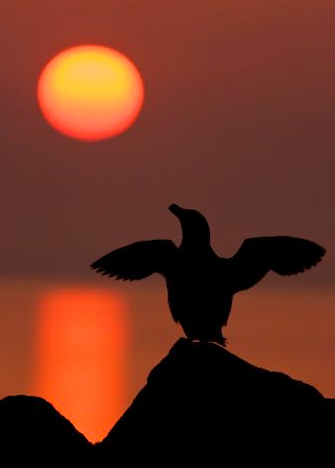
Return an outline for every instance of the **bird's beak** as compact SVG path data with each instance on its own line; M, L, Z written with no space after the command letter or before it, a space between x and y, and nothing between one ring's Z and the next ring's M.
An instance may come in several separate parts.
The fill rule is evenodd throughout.
M169 209L169 211L173 213L173 214L179 218L181 214L186 210L184 209L179 206L175 204L171 204L168 209Z

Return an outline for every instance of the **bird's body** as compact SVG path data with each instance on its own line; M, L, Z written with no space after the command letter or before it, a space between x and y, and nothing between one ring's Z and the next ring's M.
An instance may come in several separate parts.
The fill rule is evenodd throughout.
M223 344L223 339L221 333L222 326L226 324L231 307L232 299L232 292L224 266L224 261L213 252L207 252L203 254L181 251L179 257L166 276L169 306L174 320L182 325L186 335L191 339L198 339L202 341L216 341Z
M176 205L172 205L168 208L181 222L183 238L178 249L171 240L161 240L141 241L113 251L93 263L92 268L103 274L126 280L142 279L153 273L159 273L165 277L168 293L169 306L174 320L182 326L187 337L192 340L211 341L225 345L225 340L222 335L222 326L227 324L232 304L233 295L239 291L250 288L263 278L270 269L281 275L297 274L315 265L325 253L325 249L313 242L303 239L285 236L251 238L244 241L235 255L229 258L221 258L215 253L210 244L210 232L208 224L202 214L195 210L184 209Z

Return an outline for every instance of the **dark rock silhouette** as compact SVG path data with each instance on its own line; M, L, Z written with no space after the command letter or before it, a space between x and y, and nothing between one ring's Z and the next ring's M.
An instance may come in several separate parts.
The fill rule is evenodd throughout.
M205 461L205 466L239 466L240 461L252 466L274 466L280 460L286 463L282 466L294 466L293 460L299 461L298 467L305 461L318 460L322 467L321 459L334 458L331 447L333 443L335 408L334 401L325 399L315 388L277 372L271 372L251 365L216 344L196 342L181 338L174 346L166 358L150 373L147 384L138 395L131 406L102 442L96 446L97 452L103 461L122 460L126 467L135 457L138 463L153 466L169 463L173 466L197 466L200 460Z
M171 240L153 240L136 242L113 251L94 262L91 267L102 274L124 280L140 280L154 273L159 273L165 277L168 291L168 300L173 319L181 324L187 338L226 344L221 330L227 323L231 308L233 295L242 290L250 288L259 282L271 270L280 275L290 275L302 272L317 264L325 253L324 248L309 240L285 236L251 238L244 241L235 255L230 258L220 258L213 250L210 244L210 229L204 216L196 210L184 209L173 203L168 209L180 220L183 235L181 244L178 249Z
M213 343L192 342L182 337L173 347L170 352L150 373L147 384L139 393L132 404L103 441L93 446L64 418L48 403L40 398L20 396L6 398L0 401L0 451L2 460L10 459L6 466L62 466L125 467L134 465L150 467L165 466L197 466L201 463L205 466L287 466L332 466L334 457L333 452L335 405L333 400L325 399L315 388L277 372L271 372L254 366L232 354L223 347Z
M42 398L22 395L8 396L0 401L0 452L2 460L7 460L7 465L2 466L74 466L83 466L93 460L93 445L65 418L49 403Z

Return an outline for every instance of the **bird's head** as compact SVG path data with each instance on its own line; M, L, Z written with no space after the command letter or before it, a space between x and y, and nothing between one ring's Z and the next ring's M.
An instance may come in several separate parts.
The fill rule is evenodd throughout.
M177 217L181 224L183 236L182 243L183 246L197 247L206 246L210 246L210 231L209 226L206 219L199 211L192 209L186 209L179 206L175 204L171 204L168 209Z

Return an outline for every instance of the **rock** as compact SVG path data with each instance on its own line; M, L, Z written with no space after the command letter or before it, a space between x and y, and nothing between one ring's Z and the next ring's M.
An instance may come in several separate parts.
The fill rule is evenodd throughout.
M80 433L76 430L72 423L60 414L52 405L42 398L22 395L8 396L0 401L0 451L2 459L9 460L7 466L32 466L65 466L82 466L92 458L93 445Z
M0 401L0 453L4 460L9 457L10 463L5 466L60 466L127 467L132 465L149 467L172 466L241 466L301 466L313 464L318 467L332 466L334 457L333 452L335 409L334 400L324 398L315 388L281 373L268 371L254 366L239 358L220 346L212 343L192 342L186 339L179 339L165 358L151 371L146 385L139 393L132 404L103 441L94 446L46 401L40 398L24 396L7 397Z
M297 460L301 462L314 458L321 459L320 452L329 456L329 442L334 435L333 427L328 428L329 424L334 422L335 410L334 402L326 399L313 387L281 373L268 371L254 366L239 358L220 346L210 343L193 342L181 338L173 347L170 352L150 374L146 385L140 392L133 403L103 441L96 446L97 452L105 462L112 459L127 464L136 458L137 462L149 466L158 466L163 462L173 463L177 460L187 466L204 461L208 464L224 466L226 461L256 463L271 467L274 461Z

